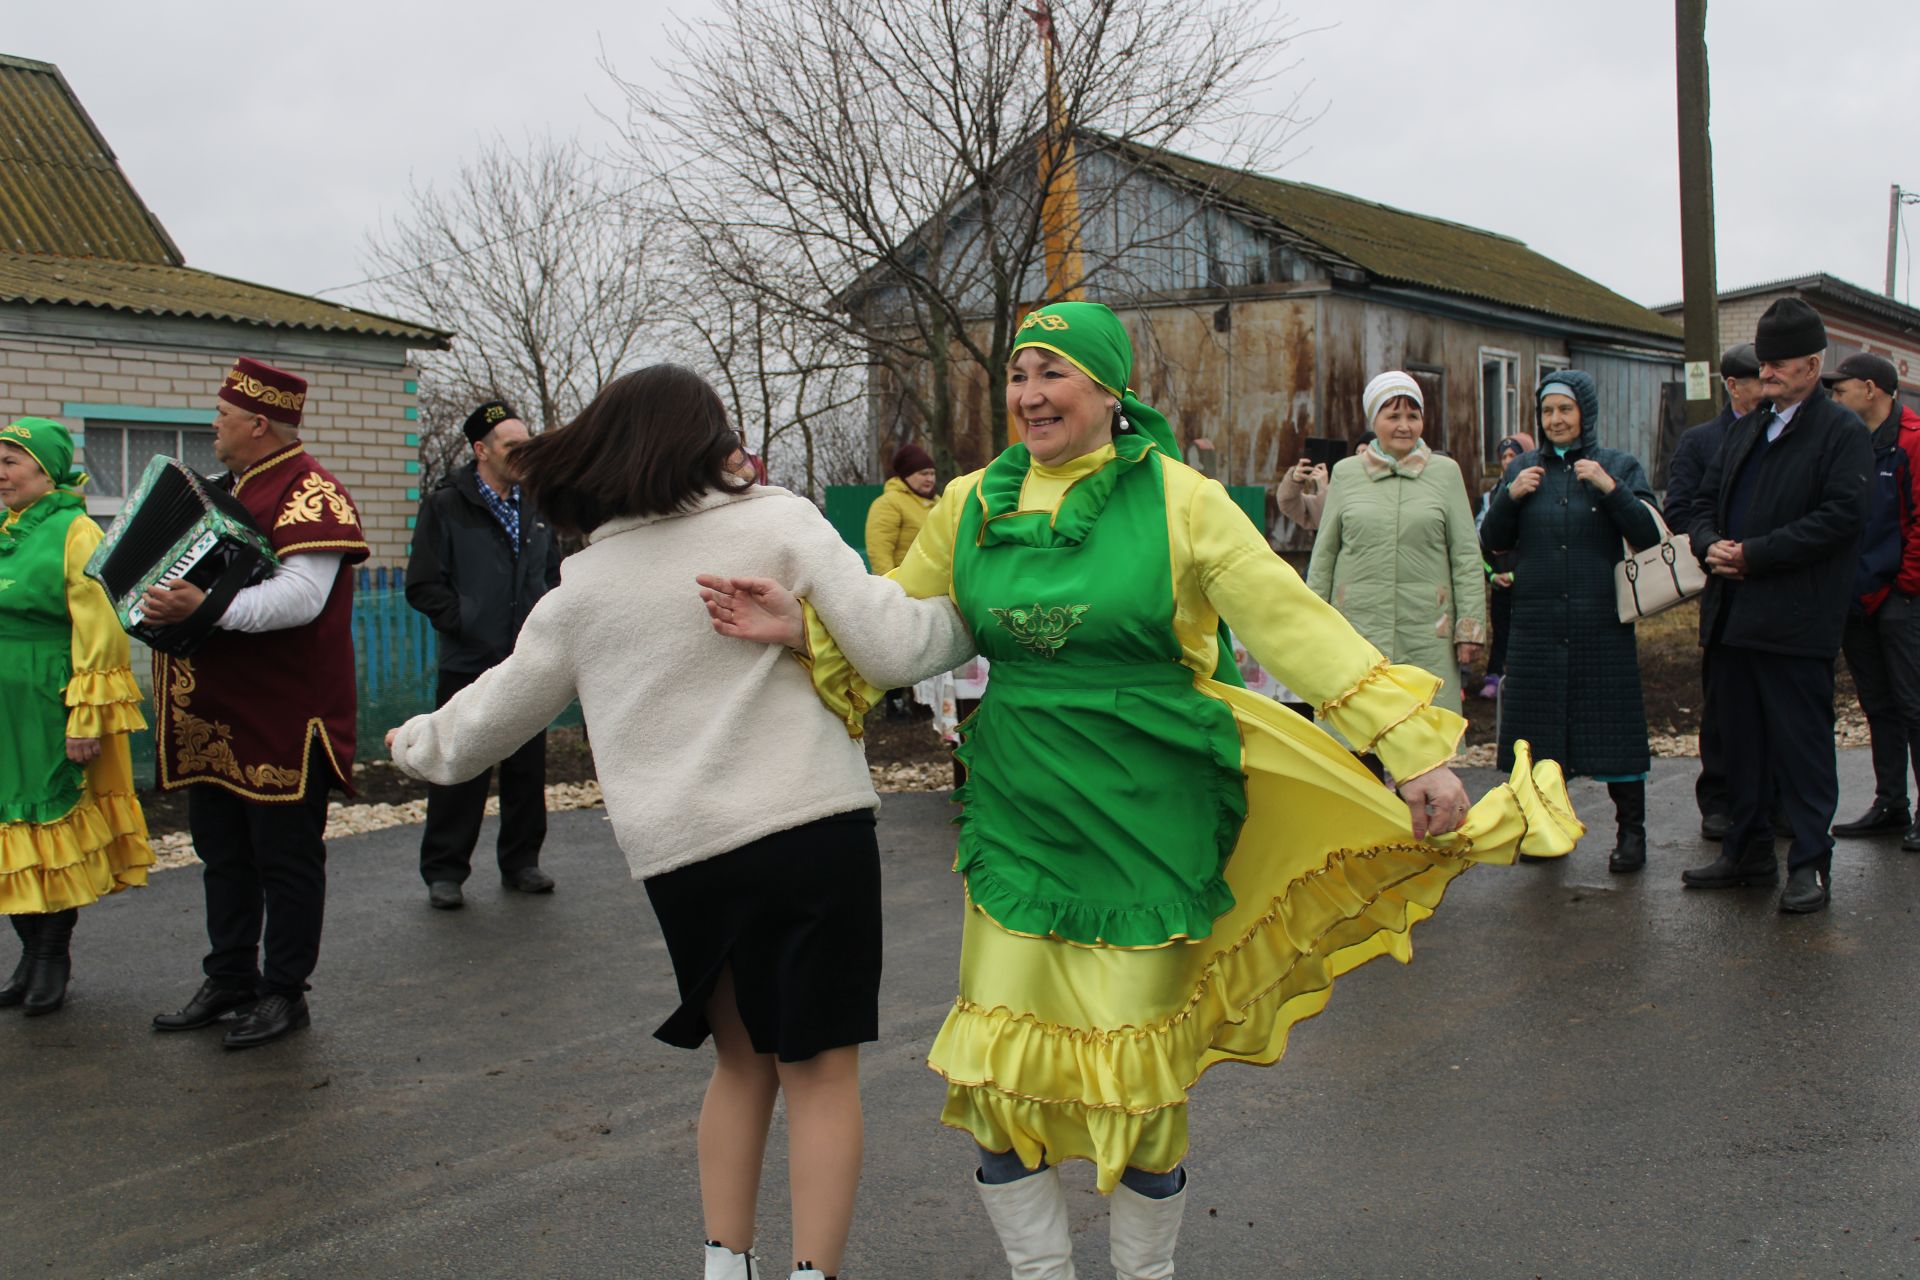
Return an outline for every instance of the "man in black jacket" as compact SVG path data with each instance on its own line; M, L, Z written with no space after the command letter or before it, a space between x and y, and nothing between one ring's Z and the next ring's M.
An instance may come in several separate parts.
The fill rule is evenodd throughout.
M416 525L406 580L407 602L427 616L440 636L436 705L442 705L511 653L518 633L536 602L559 581L559 552L549 527L523 500L511 472L510 454L529 432L510 406L497 400L477 407L462 426L474 457L422 502ZM550 893L555 881L536 865L546 830L544 734L537 735L500 764L500 825L496 856L505 888L526 893ZM421 848L421 869L433 908L458 909L479 834L492 770L462 784L429 787L427 815Z
M1779 873L1770 843L1761 843L1768 827L1767 801L1775 780L1793 832L1782 911L1801 913L1825 909L1830 898L1831 824L1839 793L1833 727L1834 668L1851 599L1857 543L1867 515L1875 460L1865 424L1829 396L1819 382L1826 335L1818 315L1803 301L1786 297L1772 305L1759 322L1755 344L1768 403L1736 421L1701 483L1713 506L1697 515L1688 529L1692 547L1711 576L1701 609L1701 629L1726 758L1732 825L1715 862L1682 873L1687 886L1710 889L1776 882Z
M1751 343L1741 343L1724 351L1718 368L1727 393L1727 406L1711 421L1691 428L1681 436L1669 465L1669 481L1663 514L1669 529L1681 534L1690 530L1696 517L1712 510L1713 495L1702 491L1701 482L1709 465L1720 451L1733 424L1757 407L1763 399L1758 358ZM1704 649L1702 663L1703 698L1698 739L1701 769L1694 788L1705 839L1722 840L1731 824L1723 749L1711 700L1707 662L1711 649Z

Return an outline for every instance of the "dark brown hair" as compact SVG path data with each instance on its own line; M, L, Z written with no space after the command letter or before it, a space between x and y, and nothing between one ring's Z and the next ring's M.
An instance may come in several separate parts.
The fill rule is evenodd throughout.
M742 492L752 484L730 475L725 464L742 443L728 424L725 407L713 388L696 372L674 364L657 364L623 375L605 386L579 415L564 426L525 441L511 455L522 486L532 504L563 534L583 536L610 519L644 515L662 515L684 510L706 491Z

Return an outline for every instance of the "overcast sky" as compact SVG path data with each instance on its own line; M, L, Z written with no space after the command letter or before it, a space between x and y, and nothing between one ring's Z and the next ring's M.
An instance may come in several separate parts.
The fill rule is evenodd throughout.
M563 0L534 5L485 0L448 4L339 0L327 5L62 3L8 6L0 51L58 63L138 188L194 266L295 290L316 291L363 278L365 233L405 207L409 184L447 176L488 137L549 131L612 147L620 99L596 64L603 48L629 78L650 78L668 17L705 13L708 0L672 4ZM1635 299L1654 305L1680 296L1671 0L1613 0L1603 5L1502 0L1287 0L1302 29L1275 101L1302 89L1320 117L1301 137L1281 175L1509 234ZM1821 269L1877 291L1883 285L1889 184L1920 188L1920 7L1907 0L1717 0L1709 16L1720 282L1726 289ZM1904 243L1898 295L1910 300ZM1920 234L1920 207L1906 221Z

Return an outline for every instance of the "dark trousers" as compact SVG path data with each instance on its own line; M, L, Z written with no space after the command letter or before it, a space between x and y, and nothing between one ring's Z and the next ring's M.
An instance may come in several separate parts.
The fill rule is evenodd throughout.
M1834 669L1830 660L1772 654L1715 644L1709 669L1715 712L1721 728L1732 824L1724 848L1742 851L1771 838L1769 810L1778 780L1777 799L1793 832L1788 867L1830 867L1833 840L1830 831L1838 798L1837 760L1833 732Z
M1700 772L1695 784L1696 802L1702 818L1731 812L1721 722L1716 710L1711 665L1717 646L1703 647L1701 663L1702 699L1698 737Z
M492 768L467 781L449 786L429 785L426 820L420 850L421 876L426 883L447 882L464 883L471 873L471 859L480 834ZM503 874L537 865L547 826L545 803L545 732L537 734L499 764L500 826L497 848L497 864ZM478 673L441 672L437 681L436 706L442 706L478 678Z
M1870 731L1877 800L1907 806L1910 761L1920 779L1920 603L1892 593L1872 617L1849 618L1842 647Z
M188 824L196 852L202 861L210 950L203 963L204 975L228 987L253 987L266 994L296 995L308 989L307 979L317 963L323 920L326 882L324 833L331 776L324 749L317 742L310 748L305 798L274 803L249 801L215 784L201 783L188 788ZM264 931L264 968L260 965Z
M1512 588L1488 587L1488 608L1491 637L1485 672L1488 677L1504 676L1512 610Z

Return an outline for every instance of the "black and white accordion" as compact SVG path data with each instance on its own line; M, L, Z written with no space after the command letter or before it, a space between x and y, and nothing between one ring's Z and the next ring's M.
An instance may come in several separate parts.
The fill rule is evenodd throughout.
M189 656L212 630L238 591L270 576L278 564L271 545L240 500L178 460L160 455L152 459L84 569L103 586L125 631L157 650L179 657ZM204 590L207 598L191 616L171 626L147 623L140 602L148 587L177 578Z

